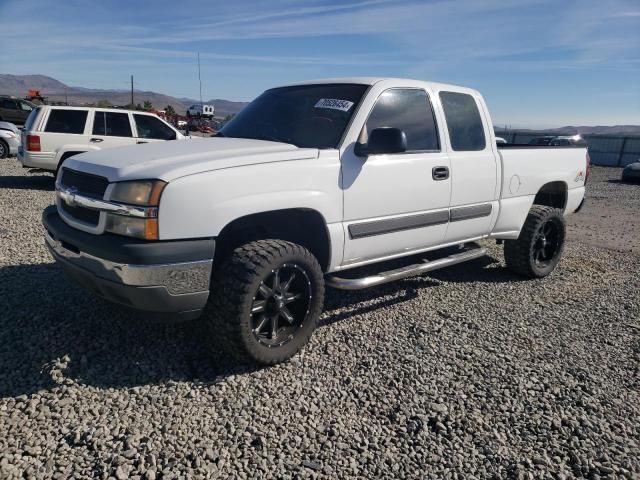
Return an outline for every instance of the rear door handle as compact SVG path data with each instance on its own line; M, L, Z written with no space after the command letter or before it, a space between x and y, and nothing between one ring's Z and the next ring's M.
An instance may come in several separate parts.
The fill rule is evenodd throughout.
M90 142L94 143L98 143L103 142L103 139L99 138L92 138L91 137Z
M149 142L145 141L138 141L135 143L140 144L145 144Z
M432 178L437 181L441 180L445 180L449 178L449 168L445 166L437 166L432 169Z

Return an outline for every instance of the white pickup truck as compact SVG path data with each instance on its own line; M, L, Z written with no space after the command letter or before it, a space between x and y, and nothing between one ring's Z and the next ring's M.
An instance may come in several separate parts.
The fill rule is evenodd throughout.
M81 154L65 160L56 180L56 204L43 212L47 243L56 261L80 283L105 299L141 310L187 319L202 316L215 338L223 335L231 353L271 365L291 357L309 340L323 307L325 285L340 289L360 289L478 258L486 252L476 241L489 238L504 243L506 265L516 272L531 278L547 276L559 262L565 240L564 216L581 209L590 162L585 147L496 146L492 123L482 96L476 90L450 85L403 79L377 78L349 78L304 83L271 89L262 94L222 129L218 137L195 142L165 142ZM400 257L414 260L389 270L386 261ZM357 274L369 263L368 274Z

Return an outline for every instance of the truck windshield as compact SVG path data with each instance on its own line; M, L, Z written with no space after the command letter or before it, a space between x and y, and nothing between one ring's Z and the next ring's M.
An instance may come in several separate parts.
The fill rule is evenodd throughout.
M337 148L344 132L352 116L368 87L360 84L320 84L277 88L266 91L247 106L220 131L220 136L264 140L288 143L299 147L316 148Z

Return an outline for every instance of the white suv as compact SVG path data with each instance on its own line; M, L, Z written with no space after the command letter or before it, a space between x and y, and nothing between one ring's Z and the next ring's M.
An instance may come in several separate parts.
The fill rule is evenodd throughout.
M84 152L108 148L160 141L186 139L179 131L155 115L146 112L86 107L48 106L41 106L33 110L26 122L22 137L22 146L18 152L18 158L23 166L56 171L66 158Z

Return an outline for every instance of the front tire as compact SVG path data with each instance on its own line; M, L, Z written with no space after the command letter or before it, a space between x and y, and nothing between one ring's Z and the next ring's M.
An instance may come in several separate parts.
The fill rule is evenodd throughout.
M322 270L315 257L303 246L280 240L260 240L245 244L235 249L214 276L209 305L205 317L216 343L238 360L271 365L285 361L297 353L308 341L316 327L324 303L324 278Z
M547 206L533 205L517 240L506 240L504 246L504 254L507 267L518 274L530 278L543 278L550 274L556 267L561 257L564 248L566 233L565 221L561 210Z

